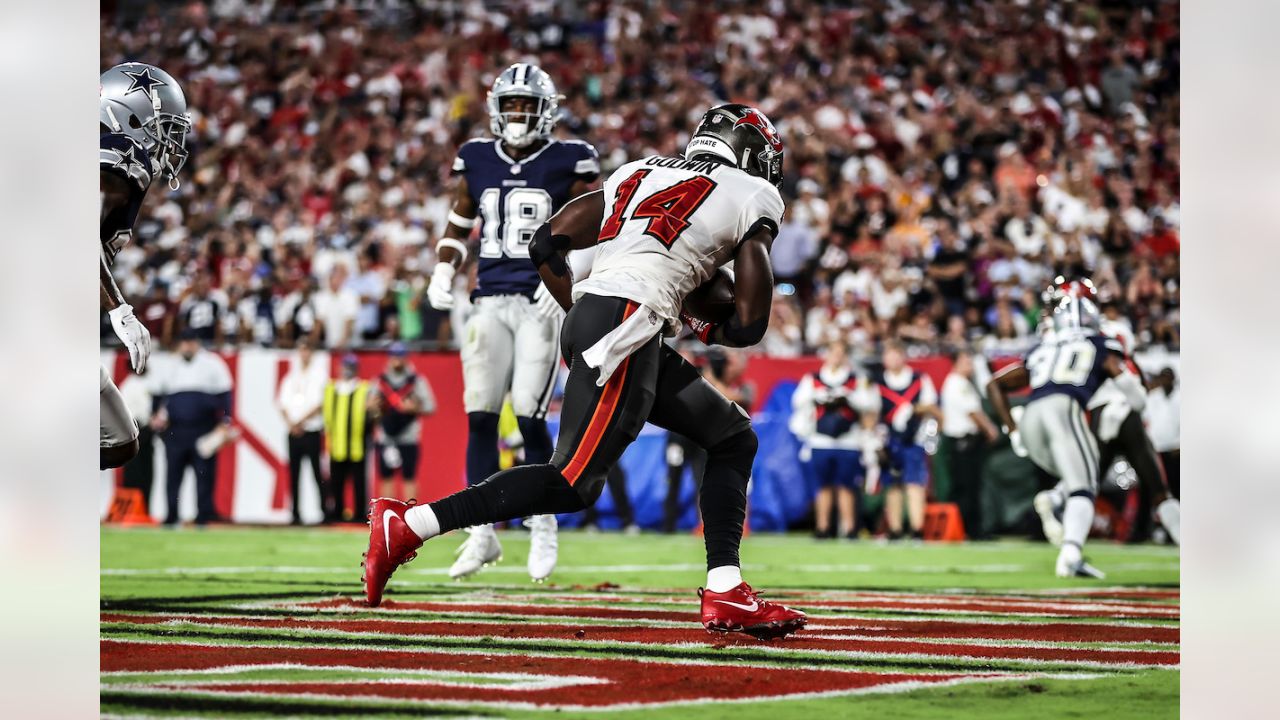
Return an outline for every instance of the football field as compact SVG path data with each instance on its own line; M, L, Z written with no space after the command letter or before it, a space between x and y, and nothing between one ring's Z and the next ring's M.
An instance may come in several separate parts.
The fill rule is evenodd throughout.
M1092 543L1086 554L1108 579L1061 581L1051 575L1056 551L1047 545L1013 541L958 545L886 545L869 542L818 542L805 535L752 535L743 542L744 574L767 595L810 613L809 627L783 641L763 642L744 636L710 636L699 625L696 589L705 579L701 537L562 532L560 564L551 584L532 585L525 572L527 534L503 531L504 561L467 581L451 582L445 574L461 535L433 540L392 579L383 608L363 607L359 562L368 534L358 529L269 529L234 527L176 531L105 527L101 537L101 702L105 716L268 717L696 718L884 718L1177 717L1179 677L1179 560L1176 548Z

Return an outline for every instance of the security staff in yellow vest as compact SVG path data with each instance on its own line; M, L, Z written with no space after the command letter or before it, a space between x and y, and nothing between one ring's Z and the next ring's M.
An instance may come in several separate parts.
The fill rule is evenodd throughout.
M325 388L323 403L323 414L327 445L330 457L330 474L333 502L330 521L352 520L363 521L362 513L368 502L368 482L365 460L370 425L366 422L369 406L369 383L357 377L357 357L351 353L342 357L340 378L330 381ZM349 479L353 485L353 508L349 517L345 517L346 486Z

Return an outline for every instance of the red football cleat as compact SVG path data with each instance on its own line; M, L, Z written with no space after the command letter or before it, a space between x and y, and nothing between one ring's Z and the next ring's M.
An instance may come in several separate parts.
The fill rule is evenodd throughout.
M703 625L708 631L729 632L743 632L759 639L778 639L801 629L807 622L806 613L758 598L759 594L744 582L730 590L722 593L699 589Z
M370 528L369 546L362 562L364 572L362 577L369 606L376 607L380 604L385 586L392 574L398 566L415 558L417 549L424 543L404 520L404 512L414 504L413 500L405 502L389 498L376 498L370 502L368 517Z

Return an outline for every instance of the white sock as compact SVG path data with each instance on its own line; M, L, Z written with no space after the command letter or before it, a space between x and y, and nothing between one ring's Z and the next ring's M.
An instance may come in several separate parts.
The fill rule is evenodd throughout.
M1071 496L1066 501L1063 517L1064 535L1064 543L1073 543L1082 548L1090 531L1094 514L1094 502L1091 498L1083 496Z
M719 566L708 571L706 589L711 591L720 593L729 591L743 582L740 568L736 566Z
M440 534L440 527L437 517L428 504L420 504L409 508L404 515L404 519L407 525L424 541Z
M1180 545L1180 505L1179 500L1172 498L1168 498L1157 507L1156 513L1162 524L1175 544Z

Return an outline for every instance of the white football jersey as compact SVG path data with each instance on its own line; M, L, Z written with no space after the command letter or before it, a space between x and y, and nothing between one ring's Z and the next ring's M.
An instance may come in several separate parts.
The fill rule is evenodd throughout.
M710 161L651 156L621 166L604 183L605 212L596 255L589 277L573 285L574 300L586 293L630 299L660 314L671 332L679 327L679 311L687 294L711 277L717 268L732 261L738 243L759 225L769 226L776 233L785 206L777 189L768 182L729 165Z

